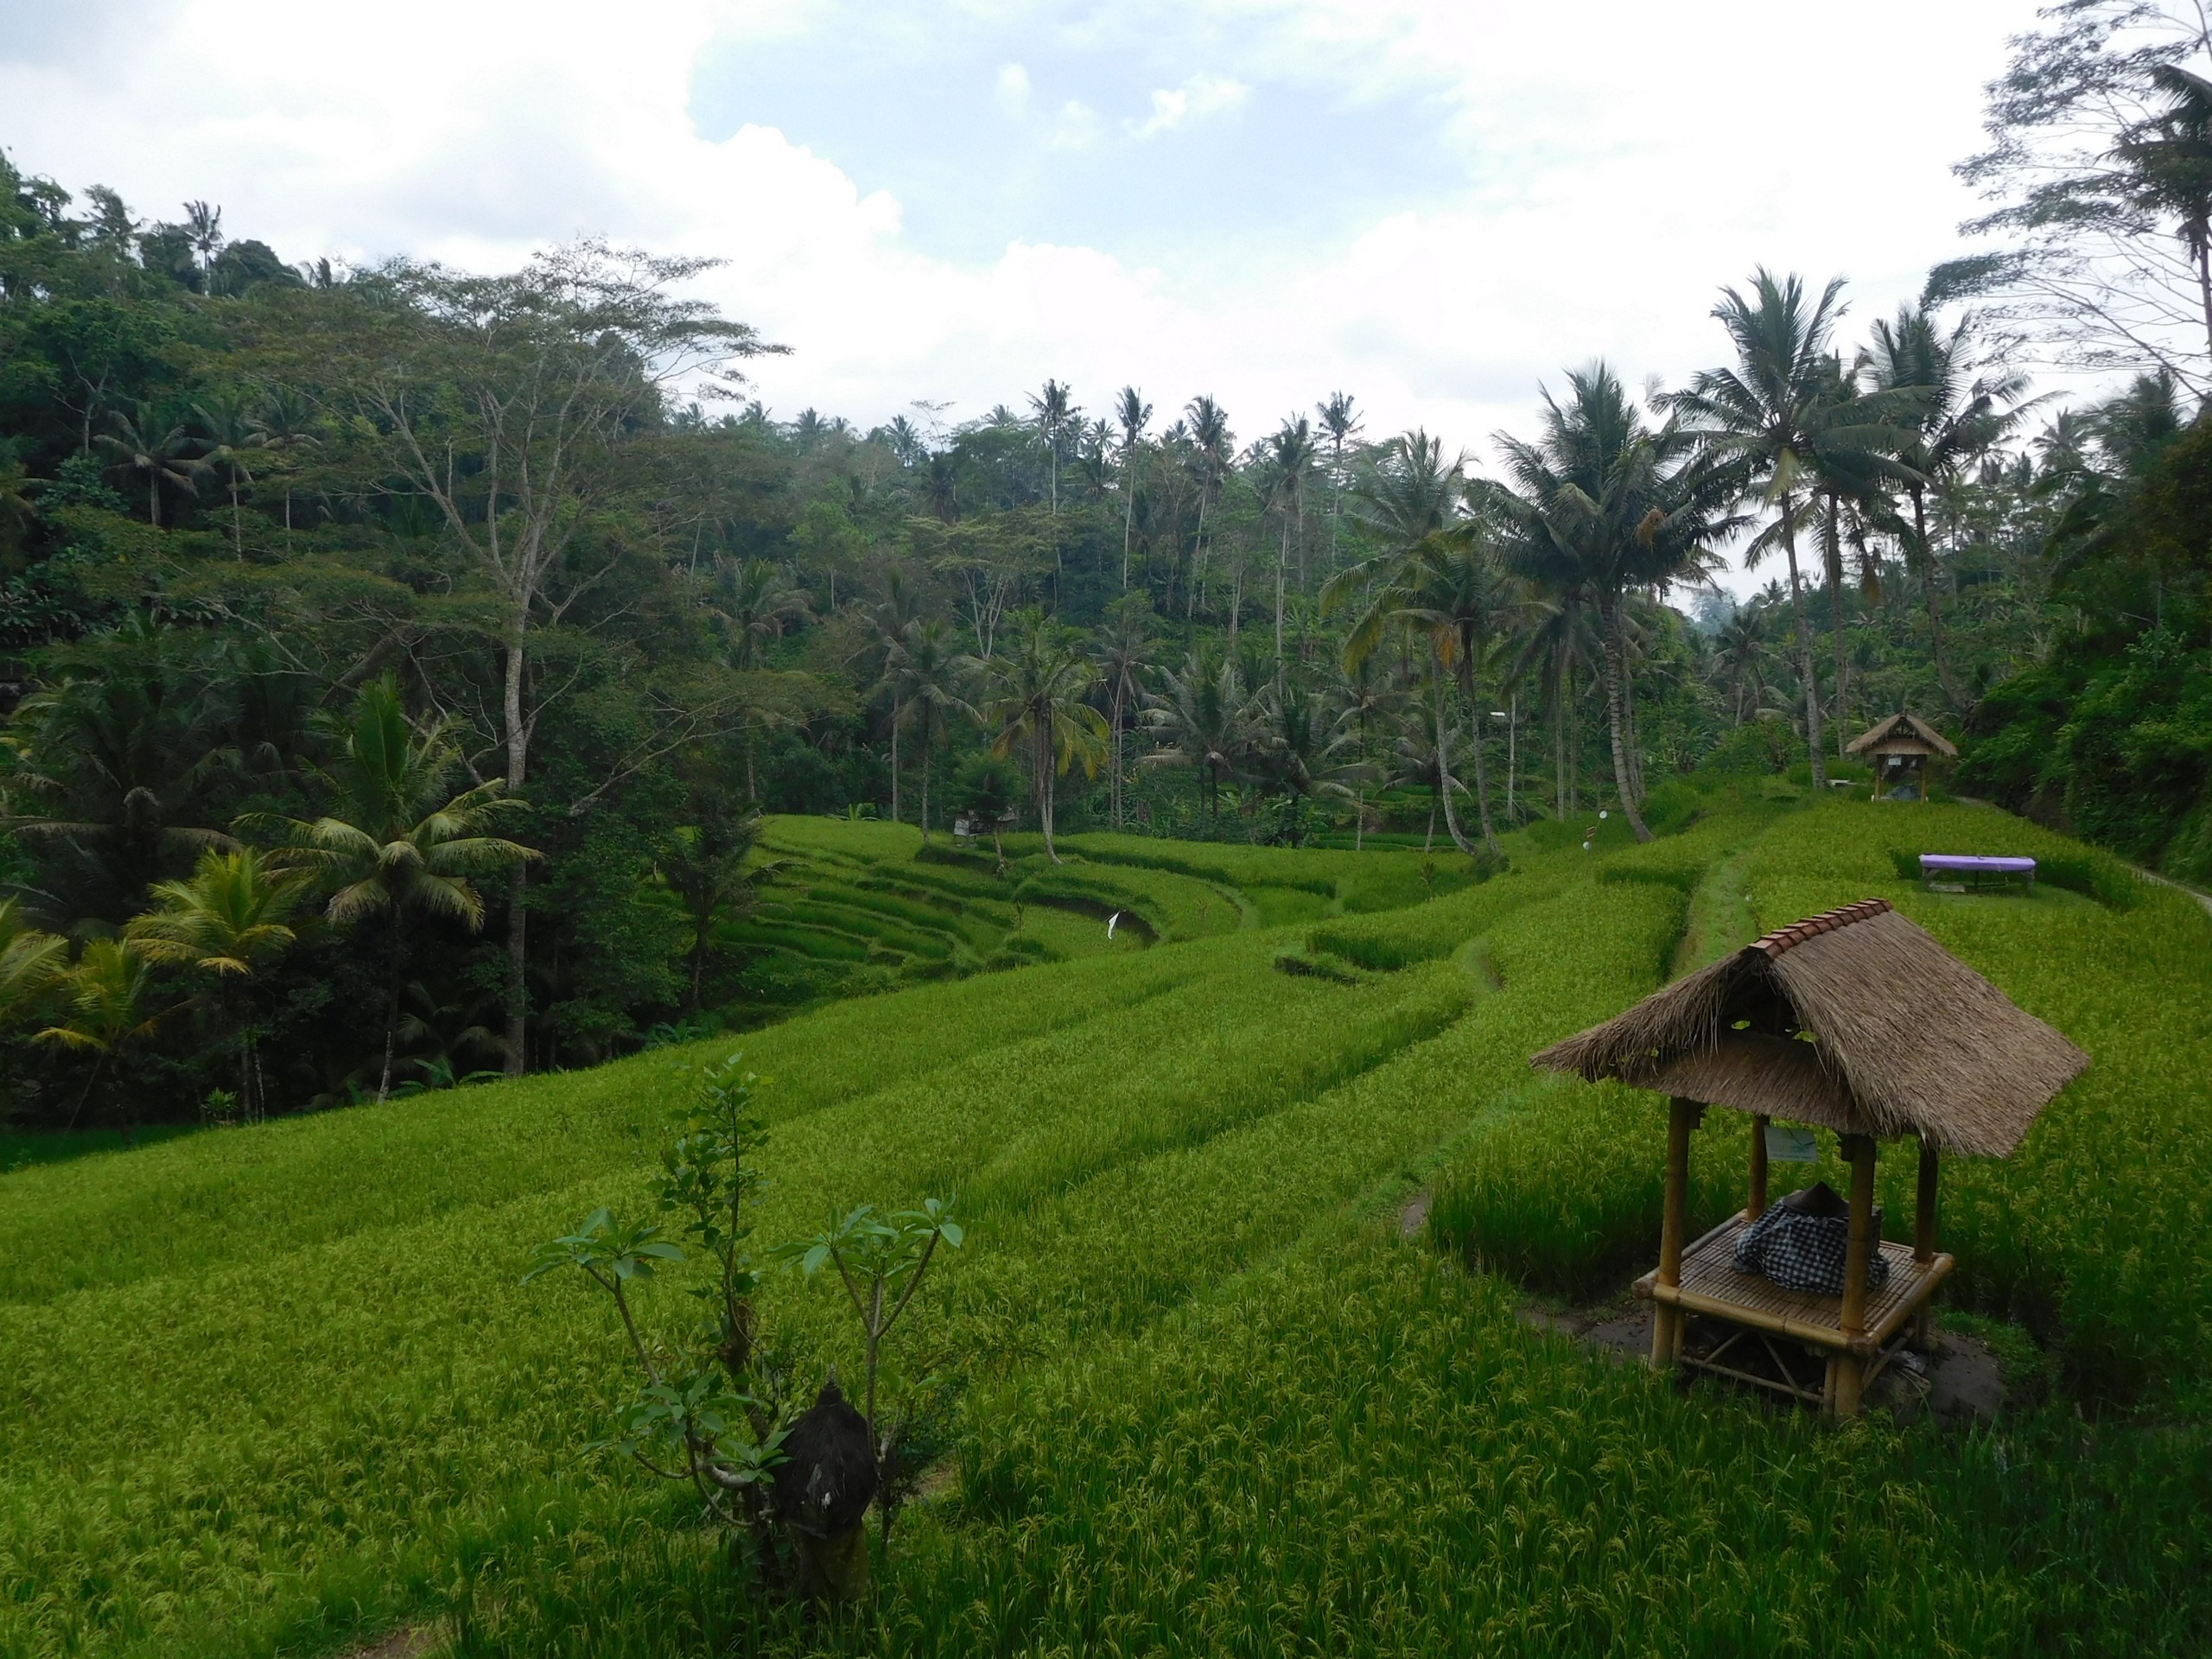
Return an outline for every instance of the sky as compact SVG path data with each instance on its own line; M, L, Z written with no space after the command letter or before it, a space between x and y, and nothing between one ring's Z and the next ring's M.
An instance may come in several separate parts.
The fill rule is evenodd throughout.
M1356 397L1371 437L1421 425L1483 460L1494 431L1529 428L1545 381L1600 355L1632 383L1679 381L1723 354L1713 302L1759 265L1849 280L1850 333L1912 297L1976 203L1950 169L1979 143L1981 93L2035 0L1669 1L1134 0L1098 6L1025 0L628 0L622 5L480 0L0 0L0 147L69 188L111 184L143 215L175 218L188 197L219 203L230 234L261 238L290 261L411 255L493 269L578 234L721 260L701 290L792 353L756 365L757 394L781 417L810 406L869 426L895 414L955 423L1060 378L1094 416L1133 383L1166 421L1198 392L1217 397L1247 442L1339 389Z

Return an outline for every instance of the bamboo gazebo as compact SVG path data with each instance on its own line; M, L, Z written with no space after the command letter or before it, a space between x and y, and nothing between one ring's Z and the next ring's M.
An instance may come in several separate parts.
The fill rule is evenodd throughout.
M1884 719L1847 746L1847 753L1866 758L1874 771L1873 798L1927 799L1927 768L1932 758L1956 758L1957 748L1931 727L1907 711Z
M1936 1249L1938 1153L2006 1157L2047 1103L2088 1065L2088 1057L2051 1027L2025 1013L1881 899L1870 899L1795 923L1649 996L1620 1015L1536 1053L1530 1065L1662 1092L1671 1099L1660 1262L1636 1288L1655 1303L1652 1365L1662 1370L1680 1363L1778 1390L1847 1417L1858 1413L1865 1390L1907 1342L1926 1343L1931 1300L1954 1262ZM1768 1126L1774 1118L1836 1132L1851 1174L1840 1296L1789 1288L1735 1267L1737 1238L1768 1211ZM1690 1137L1707 1104L1726 1105L1751 1116L1748 1200L1743 1211L1692 1243L1684 1243ZM1876 1141L1911 1135L1920 1141L1915 1242L1910 1246L1879 1240L1873 1210ZM1685 1330L1699 1316L1720 1322L1719 1340L1700 1352L1685 1352ZM1886 1283L1869 1288L1876 1252L1886 1261ZM1808 1357L1826 1362L1817 1382L1799 1374Z

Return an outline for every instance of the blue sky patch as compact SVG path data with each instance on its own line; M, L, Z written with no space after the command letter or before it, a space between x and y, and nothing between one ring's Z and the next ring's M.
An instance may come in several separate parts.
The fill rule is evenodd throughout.
M1206 22L1185 10L1041 15L944 5L887 16L881 9L834 4L780 39L721 39L702 54L694 72L690 112L702 136L719 142L747 123L771 127L844 170L863 193L887 189L903 206L906 238L920 251L965 263L995 259L1010 240L1096 246L1133 264L1183 263L1262 244L1308 247L1347 238L1382 214L1464 188L1468 175L1444 131L1453 109L1442 86L1383 98L1363 94L1348 64L1301 64L1262 28Z

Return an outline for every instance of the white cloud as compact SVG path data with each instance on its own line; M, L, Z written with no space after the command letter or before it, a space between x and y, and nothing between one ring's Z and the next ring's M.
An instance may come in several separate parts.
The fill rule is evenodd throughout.
M1189 122L1236 111L1247 103L1252 89L1236 79L1201 72L1189 77L1177 88L1154 90L1151 94L1151 114L1145 121L1127 123L1131 136L1142 141Z
M1052 149L1084 150L1095 147L1101 131L1101 123L1096 113L1079 100L1069 100L1063 105L1056 117L1049 142Z
M1020 63L1010 62L1001 67L995 84L995 97L1000 108L1009 115L1020 115L1027 109L1031 90L1031 80L1027 69Z
M689 119L691 64L707 45L760 19L706 0L646 0L619 30L589 1L390 0L372 12L262 0L133 1L79 35L49 29L32 50L0 43L0 102L14 158L72 187L111 182L141 212L173 216L188 196L219 201L233 234L260 236L292 259L412 252L490 268L581 232L728 259L702 290L796 352L759 367L761 395L785 414L808 404L872 423L922 397L953 399L956 420L1056 375L1096 410L1132 381L1166 414L1200 391L1222 397L1248 438L1340 386L1357 395L1376 434L1420 423L1477 450L1497 427L1526 424L1540 380L1602 353L1635 385L1651 371L1675 381L1721 351L1712 298L1757 263L1851 277L1859 323L1910 296L1974 204L1948 170L1978 139L1979 91L2035 0L1860 0L1852 12L1773 8L1764 0L1700 0L1698 16L1629 0L1569 7L1284 0L1264 47L1230 65L1248 79L1193 77L1152 104L1155 132L1231 110L1249 95L1442 99L1469 182L1329 243L1266 242L1135 264L1112 249L1045 245L1011 226L997 257L969 264L923 256L904 236L901 204L772 129L751 126L710 143ZM1039 137L1096 143L1100 118L1071 101ZM773 22L808 39L809 8L791 5ZM996 73L1002 102L1019 73L1010 61Z

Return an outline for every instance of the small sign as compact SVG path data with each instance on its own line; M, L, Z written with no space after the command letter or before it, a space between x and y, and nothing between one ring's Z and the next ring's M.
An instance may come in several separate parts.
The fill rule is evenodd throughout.
M1819 1156L1815 1131L1810 1128L1768 1124L1764 1131L1766 1152L1770 1161L1803 1163L1817 1163Z

